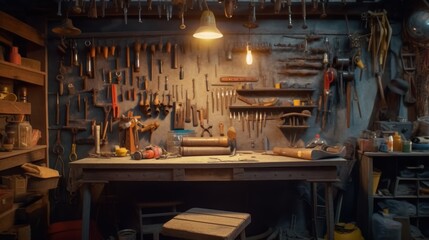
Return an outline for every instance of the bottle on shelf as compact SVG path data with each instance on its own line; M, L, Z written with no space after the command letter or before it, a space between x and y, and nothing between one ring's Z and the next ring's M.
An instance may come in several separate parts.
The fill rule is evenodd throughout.
M321 135L320 134L316 134L315 137L308 142L305 147L308 148L313 148L319 146L327 145L327 141L319 136Z
M402 152L402 141L401 137L398 132L395 132L393 136L393 151L398 152Z
M9 61L12 63L16 64L21 65L21 55L19 54L18 47L14 46L11 49L11 51L9 55Z
M386 142L387 148L387 152L393 152L393 137L391 134L389 137L388 135Z

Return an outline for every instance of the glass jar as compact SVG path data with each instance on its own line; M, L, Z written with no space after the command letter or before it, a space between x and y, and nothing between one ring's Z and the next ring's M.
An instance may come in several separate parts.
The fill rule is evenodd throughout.
M32 131L32 127L28 121L11 121L13 122L8 122L6 126L5 127L5 131L8 132L15 132L14 143L14 149L27 149L31 147Z
M174 131L169 131L167 137L166 148L167 152L171 153L172 154L179 154L179 149L181 145L182 138L185 137L192 137L196 136L195 131L193 130L172 130Z

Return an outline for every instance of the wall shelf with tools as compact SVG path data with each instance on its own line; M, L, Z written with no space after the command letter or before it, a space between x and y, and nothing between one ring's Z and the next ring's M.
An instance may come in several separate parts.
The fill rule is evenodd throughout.
M247 104L248 105L234 105L229 107L231 111L261 110L266 111L298 112L302 112L304 110L311 110L317 106L313 104L312 95L315 89L309 88L262 88L260 89L237 89L238 99Z

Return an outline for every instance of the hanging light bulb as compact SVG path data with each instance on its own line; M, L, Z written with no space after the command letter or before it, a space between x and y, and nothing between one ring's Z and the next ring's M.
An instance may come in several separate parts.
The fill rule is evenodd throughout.
M247 65L251 65L253 62L253 58L249 43L250 41L250 30L258 27L258 25L256 22L255 6L252 1L249 4L249 14L248 21L242 25L247 28L248 28L248 41L246 47L246 61Z
M246 50L246 62L249 66L250 65L253 63L253 58L252 53L250 48L249 43L247 43Z

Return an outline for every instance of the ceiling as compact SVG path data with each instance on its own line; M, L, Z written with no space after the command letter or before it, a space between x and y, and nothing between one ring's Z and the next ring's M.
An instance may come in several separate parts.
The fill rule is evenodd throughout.
M88 17L89 12L92 0L40 0L36 1L20 0L0 0L0 5L2 10L16 16L26 16L31 15L48 16L48 18L60 18L66 14L72 17ZM387 9L392 12L396 9L403 9L404 0L306 0L306 13L309 18L320 18L322 11L322 3L326 2L326 11L328 18L343 17L345 12L350 16L360 17L361 13L368 10ZM255 4L256 8L255 14L260 18L270 18L283 17L289 15L286 0L207 0L207 4L210 10L214 12L217 17L224 14L224 6L223 1L235 1L236 6L233 17L249 17L249 3ZM178 3L187 3L186 17L199 16L204 8L204 0L131 0L127 9L128 16L137 16L139 13L139 2L141 7L141 13L143 18L149 18L158 17L158 5L167 6L171 3L174 7L173 14L177 14L179 7ZM104 17L123 17L123 10L120 6L124 0L95 0L98 17L102 16L102 2L106 6L104 10ZM297 15L301 16L303 10L301 0L291 0L291 9L292 15ZM275 1L283 1L279 12L275 13ZM85 10L80 13L72 11L78 3L81 10ZM148 10L148 3L152 1L152 9ZM407 0L407 5L411 2L420 0ZM194 7L191 10L190 3L193 3ZM312 3L316 3L317 9Z

